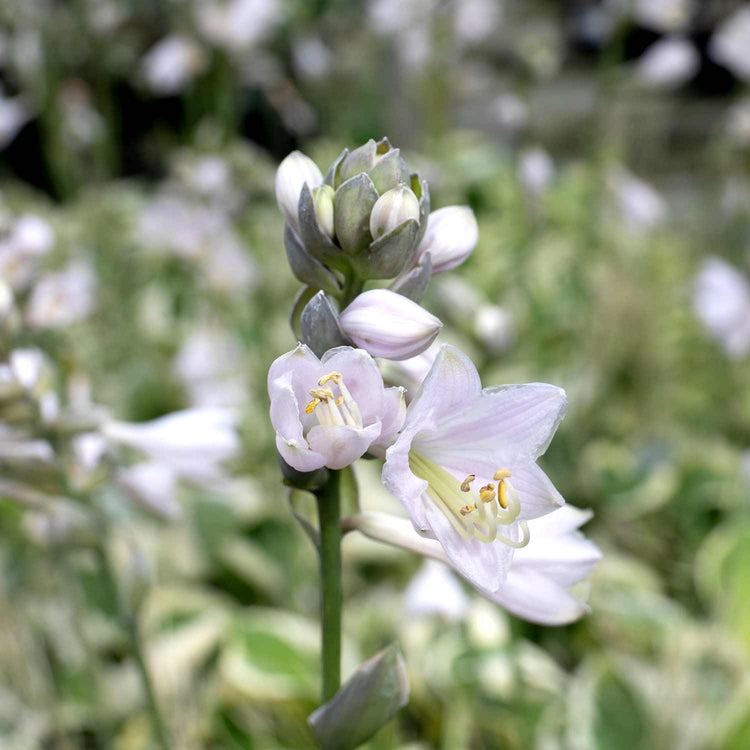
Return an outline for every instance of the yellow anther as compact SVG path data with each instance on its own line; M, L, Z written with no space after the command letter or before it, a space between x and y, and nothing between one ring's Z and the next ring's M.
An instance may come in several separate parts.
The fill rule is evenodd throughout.
M462 516L466 516L473 512L474 509L475 511L476 506L472 506L466 505L460 509L460 512Z
M508 505L507 492L507 488L506 484L503 480L498 487L498 500L500 505L503 509L507 509Z
M320 398L315 398L307 404L305 408L305 414L312 414L315 409L320 402Z
M493 478L497 481L511 477L511 472L506 469L500 469L496 471Z
M336 406L340 406L343 404L344 400L344 399L343 395L342 395L338 397L335 402Z
M495 494L494 489L481 488L480 493L480 500L485 503L491 502L495 498Z
M336 372L332 372L324 376L319 379L318 383L321 387L331 380L337 385L338 385L342 377L340 373Z
M310 395L317 399L325 401L329 399L333 399L333 393L331 390L323 388L317 388L309 391Z
M488 484L480 488L480 493L484 491L494 491L495 487L493 483L488 483Z
M462 492L470 492L470 483L475 480L475 474L471 473L473 474L468 475L465 480L461 483L460 488Z

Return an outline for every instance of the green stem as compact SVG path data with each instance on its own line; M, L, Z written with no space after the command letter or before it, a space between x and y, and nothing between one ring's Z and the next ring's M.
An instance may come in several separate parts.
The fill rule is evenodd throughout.
M127 634L130 655L135 660L150 717L159 747L163 750L171 750L171 744L165 723L161 713L142 647L140 633L136 616L130 612L123 600L116 577L111 565L107 551L104 546L98 545L96 551L102 574L107 584L118 619Z
M321 619L322 641L322 703L329 701L340 688L342 591L341 572L340 484L340 472L331 470L328 482L315 493L318 507L320 538L319 552L321 573Z

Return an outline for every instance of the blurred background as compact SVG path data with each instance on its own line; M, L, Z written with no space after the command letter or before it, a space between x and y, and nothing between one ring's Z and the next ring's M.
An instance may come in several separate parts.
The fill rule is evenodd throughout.
M287 268L272 185L276 164L296 147L325 167L345 148L387 135L429 182L433 207L469 203L479 221L480 244L464 266L433 281L424 304L446 323L442 337L472 355L486 384L545 380L567 389L571 408L541 464L570 503L596 511L586 530L605 554L590 582L590 616L565 628L540 628L509 617L440 568L350 534L345 541L345 672L392 640L400 641L412 686L410 703L367 748L601 750L644 748L745 750L750 738L750 4L726 0L194 0L4 0L0 7L0 309L0 747L11 750L146 749L154 742L135 663L92 552L105 544L124 598L136 609L157 692L176 748L313 748L306 719L318 698L317 566L312 546L293 519L278 474L265 385L268 364L294 343L286 317L299 284ZM116 419L139 422L190 407L231 407L239 413L240 445L222 471L199 477L140 461L141 451L119 453L113 481L91 483L98 527L46 473L50 450L68 482L94 471L93 446L42 426L49 409L94 403ZM363 462L357 473L364 507L389 507L375 462ZM25 412L5 392L13 377L24 387Z

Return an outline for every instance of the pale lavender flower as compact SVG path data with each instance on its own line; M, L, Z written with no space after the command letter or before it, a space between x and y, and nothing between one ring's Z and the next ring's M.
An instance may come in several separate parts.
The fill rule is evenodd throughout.
M387 451L382 481L388 490L404 504L418 533L439 541L448 559L471 583L488 592L498 591L508 573L514 550L527 545L529 537L526 521L543 515L561 506L564 501L542 470L536 464L536 459L545 451L566 410L565 391L552 385L534 384L483 388L472 360L455 348L444 344L418 394L408 407L405 423L395 443Z
M700 57L694 45L688 40L682 37L667 37L652 44L637 62L635 69L635 73L639 81L647 86L660 89L674 89L684 84L694 76L700 65Z
M323 176L319 168L314 161L299 151L294 151L283 160L277 169L274 186L275 196L279 207L288 222L299 233L298 203L303 186L306 182L311 190L323 182Z
M56 328L66 327L88 316L93 309L94 301L95 276L92 268L86 263L79 261L71 264L59 272L51 273L42 276L32 289L27 305L25 315L27 324L33 329Z
M147 84L153 93L164 96L177 94L190 84L197 74L201 72L207 62L205 54L200 46L194 40L182 35L173 34L162 39L153 46L145 55L142 62L143 74Z
M742 5L716 29L708 45L708 51L713 60L726 67L737 76L746 81L750 81L750 6Z
M601 557L599 549L578 530L592 516L591 512L567 505L545 516L528 521L530 540L528 546L517 550L500 586L493 591L477 584L467 576L465 567L451 559L442 545L437 541L418 534L408 520L380 512L367 511L345 519L348 528L357 529L371 538L433 558L451 566L484 596L517 616L529 621L546 625L562 625L575 621L588 612L581 585ZM441 595L441 590L436 589L433 595L438 599Z
M439 273L455 268L466 260L478 242L478 226L472 210L467 206L454 205L439 209L430 213L426 232L418 247L416 255L418 263L426 253L430 253L433 273Z
M750 352L750 283L737 269L718 258L712 257L705 261L695 281L693 297L693 305L696 315L706 328L719 342L730 357L739 358Z
M339 469L351 464L371 448L385 445L394 439L403 422L405 405L402 388L385 388L379 371L373 359L364 350L340 347L327 351L320 360L303 344L299 344L294 350L276 359L269 370L268 381L271 421L276 432L276 447L288 464L299 471L308 472L323 467Z
M397 360L408 359L421 353L435 340L442 326L441 321L416 303L401 295L386 289L373 289L359 295L341 312L339 320L342 331L354 343L374 356Z

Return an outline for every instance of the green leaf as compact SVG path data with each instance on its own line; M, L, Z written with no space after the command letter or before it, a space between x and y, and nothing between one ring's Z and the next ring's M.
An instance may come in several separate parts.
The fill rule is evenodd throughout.
M362 664L329 702L323 705L311 714L308 720L319 743L323 750L349 750L368 740L390 720L408 701L409 688L405 665L400 650L396 644L392 644Z
M647 747L649 734L647 719L642 703L627 683L614 673L609 671L603 674L598 683L595 696L593 730L596 748L603 750L631 750L632 748Z

